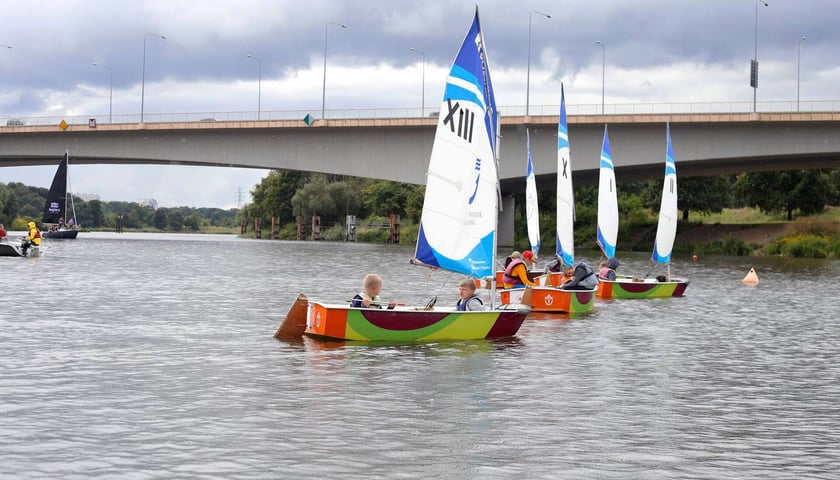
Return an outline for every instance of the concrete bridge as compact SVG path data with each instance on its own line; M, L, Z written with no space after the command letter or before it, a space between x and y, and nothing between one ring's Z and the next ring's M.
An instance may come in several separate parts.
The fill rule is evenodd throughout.
M58 126L0 126L0 166L57 164L67 148L75 164L172 164L296 170L368 177L423 185L434 134L436 118L377 118L373 119L329 119L308 126L297 120L227 121L69 125L64 131ZM607 123L618 179L626 180L662 177L664 170L666 121L670 124L677 167L681 177L752 171L840 167L840 112L795 112L787 113L744 113L581 115L568 117L573 169L576 182L596 182L604 127ZM553 189L556 172L556 116L502 117L501 173L503 193L524 192L525 152L525 128L530 129L531 145L539 189Z

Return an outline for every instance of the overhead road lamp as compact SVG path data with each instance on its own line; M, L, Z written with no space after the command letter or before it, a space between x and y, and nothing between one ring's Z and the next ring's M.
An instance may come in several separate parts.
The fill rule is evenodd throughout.
M753 113L756 113L757 99L758 75L758 66L759 66L757 53L758 49L758 7L759 3L763 4L766 7L770 5L764 0L755 0L755 44L754 57L751 63L751 70L750 85L754 91Z
M109 95L109 123L112 123L112 104L113 82L113 72L111 66L94 62L92 65L94 66L98 66L109 69L110 84Z
M421 73L422 77L421 94L421 117L425 117L424 107L425 105L424 93L425 87L425 52L413 47L409 50L421 54L422 58L422 66Z
M543 16L548 19L552 18L550 15L536 10L532 10L529 14L528 42L528 61L527 65L526 86L526 116L530 115L529 114L529 105L530 83L530 75L531 53L531 35L532 15L536 13Z
M596 44L602 48L602 107L601 114L603 115L605 114L604 107L604 103L605 81L605 47L600 40L596 40Z
M148 36L153 36L165 40L166 38L165 36L160 34L154 33L144 33L143 50L142 74L141 87L141 118L140 123L144 123L144 102L145 80L146 49L146 40Z
M802 42L806 40L806 36L801 36L801 37L798 43L797 56L797 113L800 109L800 68L801 48Z
M261 59L251 54L247 54L247 57L256 60L258 63L258 121L261 117Z
M328 29L330 24L336 25L342 28L346 28L346 25L338 23L333 21L330 21L325 23L324 50L324 62L323 73L322 96L322 113L321 118L325 120L325 94L326 76L327 56L328 34Z

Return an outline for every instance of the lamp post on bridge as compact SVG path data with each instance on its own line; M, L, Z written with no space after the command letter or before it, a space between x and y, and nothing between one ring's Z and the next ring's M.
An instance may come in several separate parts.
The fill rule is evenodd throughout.
M802 41L806 40L806 36L801 36L801 37L798 43L797 56L797 112L800 111L800 67L801 49Z
M755 42L754 57L751 63L751 86L754 91L753 112L757 112L757 98L758 76L758 58L757 54L758 48L758 4L761 3L766 7L770 5L765 0L755 0Z
M413 47L409 49L415 52L421 54L422 58L422 66L421 73L422 77L421 94L421 117L425 117L424 107L425 105L424 93L425 87L425 52Z
M346 25L338 23L333 21L330 21L325 23L324 50L324 60L323 75L322 98L322 114L321 116L322 120L325 119L325 94L326 78L327 56L328 34L328 29L330 24L336 25L342 28L346 28Z
M145 80L146 49L146 38L151 35L159 38L164 40L167 38L163 35L154 33L145 33L143 43L143 55L142 68L141 91L141 116L140 123L144 123L144 102Z
M529 116L529 106L530 84L530 75L531 53L531 32L532 18L533 12L543 16L548 19L552 19L550 15L536 10L532 10L529 14L528 42L528 61L527 65L526 86L526 117Z
M256 60L258 63L258 120L262 119L261 118L261 59L251 54L247 54L247 57Z
M112 123L112 104L113 82L113 74L112 67L108 65L93 62L92 65L94 66L98 66L109 69L109 80L110 85L109 94L109 123Z
M596 44L602 48L602 107L601 114L604 115L605 113L604 101L605 83L605 47L600 40L596 40Z

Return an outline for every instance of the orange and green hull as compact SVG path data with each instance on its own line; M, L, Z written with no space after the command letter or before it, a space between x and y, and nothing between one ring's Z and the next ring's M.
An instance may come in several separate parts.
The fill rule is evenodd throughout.
M613 281L603 280L599 283L597 297L604 299L626 299L659 298L678 297L683 296L685 291L689 284L689 280L679 280L675 279L670 281L660 282L655 279L652 278L639 281L631 279L621 279Z
M525 308L507 310L458 312L453 310L418 310L410 308L382 309L367 309L351 308L345 305L332 305L311 301L307 307L305 334L313 336L344 340L363 341L416 342L450 340L492 339L512 336L517 333L529 311Z
M530 306L532 312L563 313L569 313L574 314L592 311L594 307L596 290L563 290L549 286L537 286L524 288L499 290L502 305L521 303Z

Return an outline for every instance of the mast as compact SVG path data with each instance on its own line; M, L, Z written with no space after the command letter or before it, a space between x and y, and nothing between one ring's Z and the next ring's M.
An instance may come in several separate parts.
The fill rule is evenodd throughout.
M75 219L76 214L75 209L72 192L70 184L69 169L69 150L65 150L65 157L67 160L66 188L66 194L68 198L65 201L65 210L64 214L65 224L66 226L68 221L67 216L67 201L68 199L71 206L73 222L74 226L78 223Z

